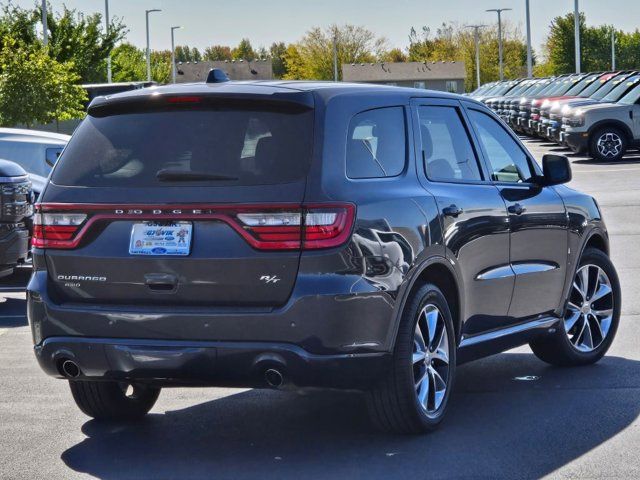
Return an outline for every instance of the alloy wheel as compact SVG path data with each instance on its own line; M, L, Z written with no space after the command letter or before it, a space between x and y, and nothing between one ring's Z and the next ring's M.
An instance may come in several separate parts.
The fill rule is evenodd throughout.
M439 309L434 304L427 304L420 312L415 326L413 352L412 358L415 389L418 401L422 408L428 416L435 416L442 405L446 395L449 381L449 341L444 317Z
M575 276L566 313L564 319L564 325L566 333L572 345L581 352L591 352L600 346L606 338L612 324L614 309L614 294L610 280L602 268L596 265L589 264L580 267Z
M597 145L598 151L603 157L608 158L613 158L617 156L621 153L623 145L623 141L617 133L607 132L602 135L598 138Z

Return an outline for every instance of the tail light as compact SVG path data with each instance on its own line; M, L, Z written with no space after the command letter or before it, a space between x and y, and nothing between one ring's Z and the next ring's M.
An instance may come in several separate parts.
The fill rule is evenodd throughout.
M82 205L60 204L38 204L36 208L32 245L37 248L66 249L76 248L86 233L95 223L123 220L153 221L172 220L215 220L225 222L237 232L253 247L260 250L310 250L336 247L346 242L351 233L356 209L352 204L318 204L298 206L236 206L190 205L168 206L135 206L86 204Z
M42 213L38 212L34 217L34 224L32 241L33 247L44 248L69 248L68 245L73 240L81 226L87 218L87 214L73 213Z

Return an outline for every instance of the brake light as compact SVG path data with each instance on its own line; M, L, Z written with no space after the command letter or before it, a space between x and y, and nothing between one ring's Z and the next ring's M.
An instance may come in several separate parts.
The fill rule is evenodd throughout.
M66 249L76 248L95 223L125 220L144 221L214 220L226 222L253 247L260 250L308 250L337 247L347 241L351 233L355 215L355 206L348 204L279 205L190 205L160 206L81 204L37 204L32 245L37 248Z
M87 214L71 213L47 213L37 212L34 218L34 227L32 241L32 246L40 248L68 248L73 239L86 219Z
M354 210L352 204L342 206L308 206L298 212L260 213L239 213L237 217L246 232L250 233L259 243L253 245L258 248L263 249L297 249L301 247L306 250L313 249L329 248L341 245L346 241L351 231Z
M167 102L170 103L176 104L195 103L199 103L202 101L202 97L192 96L174 96L176 97L171 97L167 98Z

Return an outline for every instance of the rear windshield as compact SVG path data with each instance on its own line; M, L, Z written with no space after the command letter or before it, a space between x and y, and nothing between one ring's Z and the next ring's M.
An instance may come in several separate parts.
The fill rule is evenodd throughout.
M289 183L301 179L308 171L312 148L313 112L309 110L291 112L271 110L222 108L216 109L209 108L200 110L181 110L153 111L119 114L103 117L88 116L78 128L54 170L51 181L57 185L108 187L147 187L171 185L259 185Z

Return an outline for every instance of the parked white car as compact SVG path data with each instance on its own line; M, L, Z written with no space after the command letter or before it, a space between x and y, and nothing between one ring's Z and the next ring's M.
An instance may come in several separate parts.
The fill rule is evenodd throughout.
M19 164L28 173L33 185L33 190L36 195L40 193L45 184L52 167L69 140L71 136L57 133L33 130L6 128L0 128L0 159L9 160Z

